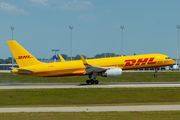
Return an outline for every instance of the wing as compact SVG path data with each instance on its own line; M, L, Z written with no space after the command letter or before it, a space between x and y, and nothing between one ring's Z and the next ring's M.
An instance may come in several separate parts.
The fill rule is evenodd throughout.
M81 56L81 61L82 59L84 66L85 64L86 69L84 70L86 71L85 74L89 74L95 72L100 72L105 71L109 68L105 67L102 67L90 65L86 62L82 55Z

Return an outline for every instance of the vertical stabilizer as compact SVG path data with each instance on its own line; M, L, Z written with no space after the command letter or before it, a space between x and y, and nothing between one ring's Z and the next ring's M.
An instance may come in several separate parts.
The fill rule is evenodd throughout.
M41 64L41 62L40 62L25 49L19 44L14 40L10 40L12 41L7 41L7 45L8 44L13 55L19 67L19 68L26 67L34 65Z

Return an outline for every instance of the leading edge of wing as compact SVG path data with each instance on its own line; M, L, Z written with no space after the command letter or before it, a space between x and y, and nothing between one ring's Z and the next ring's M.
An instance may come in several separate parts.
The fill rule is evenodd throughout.
M94 72L100 72L105 71L109 68L105 67L94 66L89 64L88 64L86 60L84 59L82 55L80 56L83 63L86 68L85 71L87 72L84 74L88 74Z

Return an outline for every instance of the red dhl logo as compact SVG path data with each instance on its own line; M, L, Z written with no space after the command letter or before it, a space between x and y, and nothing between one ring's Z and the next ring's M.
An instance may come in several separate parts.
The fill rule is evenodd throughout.
M138 59L139 60L133 59L125 60L126 63L125 66L133 66L144 65L149 64L147 65L156 64L156 61L152 61L154 60L154 57L150 58L146 58L142 59L144 58Z
M18 59L23 59L34 58L29 55L24 55L26 56L18 56L17 60Z

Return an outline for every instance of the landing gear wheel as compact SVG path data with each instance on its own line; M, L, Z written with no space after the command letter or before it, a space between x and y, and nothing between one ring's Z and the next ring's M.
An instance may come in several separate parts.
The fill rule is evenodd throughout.
M95 84L98 84L98 80L95 80Z
M94 84L94 80L91 80L91 84Z
M88 80L86 80L86 82L88 85L90 81Z
M154 74L154 77L157 77L157 74Z

